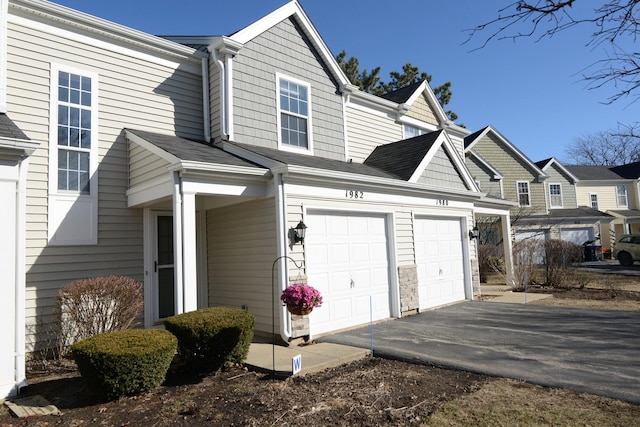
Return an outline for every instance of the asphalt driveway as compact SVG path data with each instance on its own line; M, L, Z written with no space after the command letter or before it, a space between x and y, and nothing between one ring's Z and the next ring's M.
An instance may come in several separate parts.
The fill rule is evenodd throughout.
M376 356L456 368L495 376L519 379L546 386L566 388L611 397L640 405L640 313L634 312L595 310L471 301L403 318L384 322L323 337L318 340L372 349Z

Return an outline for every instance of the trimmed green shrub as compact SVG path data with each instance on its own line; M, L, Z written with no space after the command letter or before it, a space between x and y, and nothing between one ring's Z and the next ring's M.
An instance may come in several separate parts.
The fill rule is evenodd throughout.
M178 338L178 354L190 372L206 373L221 369L227 363L241 363L246 359L253 336L255 320L253 315L241 309L222 307L212 307L176 315L165 319L165 328Z
M168 370L177 348L177 338L168 331L156 329L134 329L103 333L78 342L71 346L72 354L82 377L89 389L95 392L99 397L111 400L126 396L144 393L161 385L165 379Z

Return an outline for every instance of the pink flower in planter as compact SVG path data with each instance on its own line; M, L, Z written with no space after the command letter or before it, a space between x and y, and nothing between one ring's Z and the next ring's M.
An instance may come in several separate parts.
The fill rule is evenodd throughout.
M302 307L304 309L310 309L321 306L322 302L322 297L319 291L308 285L301 283L296 283L289 286L282 292L281 299L285 304Z

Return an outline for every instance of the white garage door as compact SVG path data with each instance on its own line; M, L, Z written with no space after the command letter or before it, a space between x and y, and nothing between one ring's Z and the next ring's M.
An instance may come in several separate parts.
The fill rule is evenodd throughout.
M532 246L533 251L532 255L533 259L533 264L538 265L544 264L545 260L545 255L544 242L548 240L549 234L546 230L531 230L527 231L517 231L515 234L515 240L518 242L522 241L529 242ZM523 255L527 253L525 249Z
M323 296L323 305L310 314L310 333L317 334L368 323L371 319L378 320L390 317L390 286L388 264L388 246L386 220L384 216L369 216L354 214L337 213L335 214L308 214L304 221L308 227L305 242L305 247L307 254L307 267L308 283L319 290Z
M560 230L561 240L570 242L574 243L578 245L583 245L585 242L594 240L593 228L564 228Z
M425 309L458 301L465 299L464 261L460 221L459 219L426 218L416 218L414 223L419 289L419 309Z

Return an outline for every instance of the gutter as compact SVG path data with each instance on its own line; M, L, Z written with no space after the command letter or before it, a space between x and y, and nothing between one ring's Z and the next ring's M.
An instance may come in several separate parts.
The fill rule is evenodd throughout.
M26 229L25 231L26 217L26 185L29 162L28 156L20 163L19 178L17 186L17 199L16 216L17 220L16 229L16 263L15 272L16 276L15 287L15 343L14 370L15 390L19 396L22 390L27 386L26 378L25 359L25 338L26 328L25 324L26 278L25 251Z

